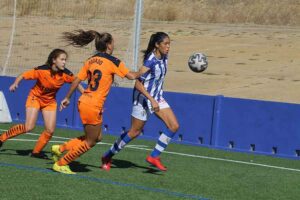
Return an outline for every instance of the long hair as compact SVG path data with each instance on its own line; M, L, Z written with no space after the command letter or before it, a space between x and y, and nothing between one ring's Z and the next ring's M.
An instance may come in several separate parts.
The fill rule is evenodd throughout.
M100 33L94 30L91 30L85 31L81 29L77 29L79 30L75 30L72 32L64 32L62 38L66 41L67 41L69 45L71 45L75 47L82 47L87 45L94 40L95 40L95 46L96 50L102 52L106 51L107 47L108 46L106 45L111 43L113 39L111 34L109 33Z
M145 61L148 55L156 48L155 45L155 44L159 44L167 37L169 37L168 34L167 34L163 32L157 32L153 34L152 34L149 41L148 46L146 50L142 51L144 54L144 58L143 60Z
M66 54L64 55L68 56L67 52L65 50L59 49L54 49L48 56L48 58L45 64L51 67L53 64L53 60L54 60L62 54Z

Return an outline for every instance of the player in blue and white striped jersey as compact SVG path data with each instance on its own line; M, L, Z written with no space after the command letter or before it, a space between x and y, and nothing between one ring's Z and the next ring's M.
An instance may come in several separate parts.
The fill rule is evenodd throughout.
M146 51L144 51L144 60L143 67L139 70L144 74L136 81L133 93L133 100L132 121L130 130L122 134L120 137L102 157L102 169L109 171L112 161L112 157L120 151L128 143L140 134L150 114L155 113L157 117L165 123L167 127L160 136L154 149L151 154L147 156L146 161L163 171L167 170L165 166L161 162L159 156L161 153L168 145L170 141L178 130L179 126L177 119L167 102L163 97L163 88L164 80L167 70L168 55L170 47L170 38L166 33L162 32L156 32L158 33L152 34Z

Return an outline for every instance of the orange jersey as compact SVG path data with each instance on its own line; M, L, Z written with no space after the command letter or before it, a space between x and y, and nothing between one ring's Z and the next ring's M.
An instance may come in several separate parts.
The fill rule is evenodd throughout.
M29 96L34 96L46 103L50 102L55 101L56 94L61 87L62 87L64 83L71 83L75 78L73 74L69 70L65 68L64 71L59 71L58 73L52 74L51 69L51 67L44 65L45 66L40 66L33 69L25 72L22 74L23 78L27 80L31 80L36 79L37 81L33 88L31 90L29 94Z
M116 74L122 78L124 78L129 71L125 64L118 59L112 56L105 53L98 53L87 60L81 70L77 75L79 79L83 81L88 79L88 86L78 101L85 103L89 105L93 105L102 108L108 94L114 78L114 74Z

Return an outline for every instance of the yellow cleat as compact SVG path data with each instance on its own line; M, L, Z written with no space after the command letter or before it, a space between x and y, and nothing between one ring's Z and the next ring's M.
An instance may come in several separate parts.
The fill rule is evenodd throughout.
M62 166L60 166L56 163L58 162L55 162L52 169L57 172L63 173L66 174L76 174L75 172L71 171L71 170L68 165Z
M51 148L52 158L54 162L56 162L60 159L59 158L61 155L62 154L59 150L60 145L53 145Z

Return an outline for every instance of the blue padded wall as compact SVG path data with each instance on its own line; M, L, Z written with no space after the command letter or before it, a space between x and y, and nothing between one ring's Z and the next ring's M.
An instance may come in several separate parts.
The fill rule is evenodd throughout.
M255 151L261 153L284 155L289 155L293 156L296 155L296 150L300 150L300 126L297 119L300 119L300 106L297 104L293 104L272 102L252 100L222 97L221 102L219 120L219 126L216 132L215 142L215 146L227 148L233 143L233 148L238 150L249 151Z
M259 153L292 158L295 159L300 159L300 126L298 121L300 118L300 104L294 104L244 99L233 98L221 96L212 96L169 92L165 92L164 96L176 115L180 125L180 128L173 141L188 144L206 146L215 148L228 149L238 151ZM107 133L117 135L130 128L132 101L132 89L128 88L124 88L112 87L104 107L103 122L103 126L108 128L103 132ZM8 92L8 88L13 82L15 78L9 77L0 77L0 90L4 92L12 117L15 122L24 122L25 118L25 102L30 89L33 85L35 81L23 81L15 93ZM71 99L71 103L68 108L57 114L57 126L78 129L83 129L77 108L77 101L80 95L77 90ZM154 115L151 116L143 130L143 138L155 139L159 136L159 132L165 130L165 125ZM63 86L57 95L58 104L65 95L69 87L69 84ZM38 119L38 124L43 124L41 114Z

